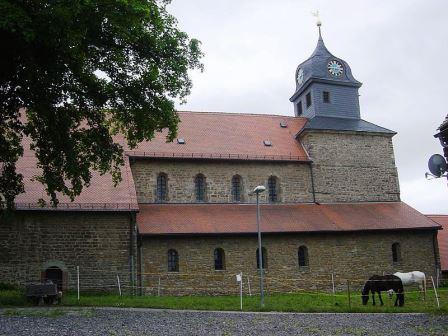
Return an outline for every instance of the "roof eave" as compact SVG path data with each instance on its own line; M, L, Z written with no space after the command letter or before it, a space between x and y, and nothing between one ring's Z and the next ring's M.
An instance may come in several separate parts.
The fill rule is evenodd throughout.
M396 228L386 228L368 229L334 230L325 230L303 231L305 230L297 231L265 231L261 232L265 235L298 234L324 234L322 233L340 234L356 232L363 232L367 233L378 232L385 232L408 231L425 231L441 230L442 228L439 224L439 226L428 227ZM146 237L161 237L168 236L172 237L174 236L178 237L199 236L251 236L257 234L256 230L252 232L194 232L162 233L145 233L139 232L139 235Z

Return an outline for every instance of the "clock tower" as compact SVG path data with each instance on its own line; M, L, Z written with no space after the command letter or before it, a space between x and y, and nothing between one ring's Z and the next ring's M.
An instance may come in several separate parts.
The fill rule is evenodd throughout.
M290 100L294 105L295 115L310 118L319 117L360 119L360 113L358 89L362 84L353 77L349 65L343 60L331 54L326 47L322 38L319 21L319 37L317 45L314 51L310 57L299 65L295 73L296 89Z

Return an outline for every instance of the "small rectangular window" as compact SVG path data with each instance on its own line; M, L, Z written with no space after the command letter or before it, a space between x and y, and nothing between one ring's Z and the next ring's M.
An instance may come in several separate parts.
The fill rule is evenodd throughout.
M297 116L300 116L303 112L302 108L302 104L300 100L297 104Z
M326 91L323 91L323 102L326 103L330 103L330 92Z
M312 102L311 101L311 94L310 92L306 94L306 106L307 108L311 106Z

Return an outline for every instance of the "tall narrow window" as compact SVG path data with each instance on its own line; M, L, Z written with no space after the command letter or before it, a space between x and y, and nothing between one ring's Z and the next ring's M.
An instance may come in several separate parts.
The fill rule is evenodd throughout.
M311 106L312 103L311 98L311 94L310 92L306 94L306 106L307 108Z
M170 249L168 252L168 271L171 272L178 272L179 270L179 256L177 251L173 249Z
M265 247L262 247L262 263L263 269L267 269L267 251ZM259 250L258 247L256 251L257 265L257 269L260 269L259 258Z
M205 202L206 196L206 184L204 175L200 174L197 174L195 178L195 191L196 201L199 202Z
M297 116L300 116L303 112L302 106L302 102L300 100L297 104Z
M232 196L233 202L241 202L242 200L242 180L240 176L238 175L236 175L232 177Z
M214 264L215 270L224 270L225 268L225 254L223 249L221 248L216 248L214 251Z
M299 267L304 267L309 266L308 251L307 247L305 246L300 246L298 250L298 261Z
M167 175L163 173L160 173L157 177L157 189L156 187L157 201L159 202L163 202L167 200Z
M392 244L392 261L395 263L399 263L401 260L401 251L400 244L397 242Z
M326 91L323 91L323 102L326 103L330 103L330 92Z
M268 199L270 203L274 203L278 201L278 186L277 179L275 176L271 176L268 180Z

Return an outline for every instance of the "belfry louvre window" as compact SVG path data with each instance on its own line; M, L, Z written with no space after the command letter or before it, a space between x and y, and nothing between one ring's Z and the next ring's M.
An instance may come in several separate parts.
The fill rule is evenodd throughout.
M401 251L400 244L397 242L396 242L392 244L392 259L393 263L397 263L401 262Z
M275 176L271 176L268 180L268 199L270 203L273 203L278 201L278 192L277 179Z
M157 177L157 189L156 187L157 201L159 202L163 202L167 200L167 175L163 173L160 173Z
M300 246L298 250L298 263L299 267L305 267L309 266L308 251L307 247L305 246Z
M326 103L330 103L330 92L326 91L323 91L323 102Z
M223 249L221 248L216 248L214 251L214 266L215 270L224 270L225 268L225 254Z
M241 202L242 200L242 180L240 176L238 175L236 175L232 177L232 189L231 191L233 202Z
M311 93L307 93L306 96L306 106L307 108L311 106L312 103L311 98Z
M179 270L179 256L177 251L173 249L170 249L168 252L168 271L171 272L178 272Z
M262 269L267 269L267 251L265 247L262 247ZM258 247L256 251L257 265L257 269L260 269L259 258L259 250Z
M196 201L199 202L205 202L206 198L206 184L204 175L200 174L197 174L195 178L195 191Z

